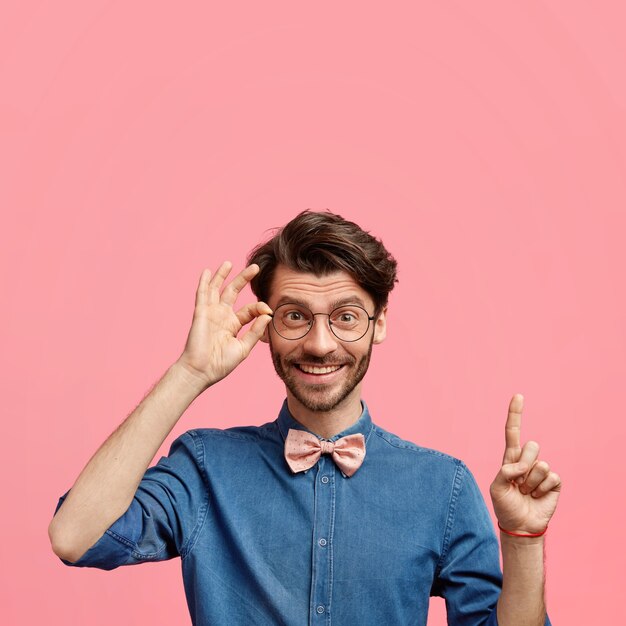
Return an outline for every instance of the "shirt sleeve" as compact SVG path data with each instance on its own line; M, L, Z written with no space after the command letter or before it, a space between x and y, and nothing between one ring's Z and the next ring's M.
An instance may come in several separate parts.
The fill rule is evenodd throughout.
M449 626L498 626L496 606L501 590L502 580L499 546L485 502L473 476L464 463L459 463L451 496L443 549L433 590L433 595L443 596L446 603ZM550 619L546 617L545 626L551 626Z
M79 567L93 567L109 570L122 566L170 559L177 556L184 556L190 549L206 514L209 494L204 463L204 446L201 438L195 431L188 431L173 442L168 455L161 458L157 464L147 470L127 511L107 529L100 539L75 563L60 559L67 565ZM57 511L66 497L67 493L58 500Z

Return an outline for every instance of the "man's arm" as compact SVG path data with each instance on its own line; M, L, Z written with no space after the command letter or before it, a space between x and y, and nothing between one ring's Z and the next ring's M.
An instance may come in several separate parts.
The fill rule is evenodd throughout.
M500 541L503 560L503 588L498 602L497 613L499 626L520 625L544 626L546 613L544 593L544 537L528 538L516 538L501 532Z
M83 469L49 526L49 534L54 553L65 560L76 562L129 507L145 472L162 443L190 404L205 390L226 376L245 359L261 337L270 320L271 309L264 303L251 303L236 311L233 307L240 291L259 271L257 264L247 267L227 285L223 286L231 268L230 263L223 263L213 277L208 269L202 273L197 291L192 325L183 353L139 405L101 446ZM238 339L239 330L254 320L252 326Z
M498 626L543 626L546 618L544 591L544 533L555 510L561 487L561 480L545 461L538 460L539 445L531 440L521 447L521 417L523 406L523 396L516 394L510 403L505 432L506 445L502 466L490 489L493 505L501 530L501 547L503 562L503 585L497 608Z

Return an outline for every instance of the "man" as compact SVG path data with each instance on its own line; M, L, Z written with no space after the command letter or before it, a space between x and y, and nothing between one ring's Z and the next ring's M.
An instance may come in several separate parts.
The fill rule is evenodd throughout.
M514 395L509 408L503 464L490 489L501 531L502 577L496 538L479 490L463 462L403 440L373 424L360 390L374 346L385 339L388 295L396 281L396 262L379 241L339 215L304 211L250 255L248 266L229 283L230 263L223 263L214 275L206 269L200 279L191 329L182 355L134 411L96 452L60 504L49 528L54 552L68 564L108 568L180 556L189 609L194 624L332 624L337 625L426 624L429 595L444 596L450 624L542 625L547 622L543 597L543 536L557 502L561 481L538 456L537 443L520 444L522 396ZM277 419L260 427L191 430L175 440L168 456L146 471L159 447L193 399L236 369L259 340L268 342L276 371L285 384L287 397ZM235 309L238 293L249 283L260 301Z

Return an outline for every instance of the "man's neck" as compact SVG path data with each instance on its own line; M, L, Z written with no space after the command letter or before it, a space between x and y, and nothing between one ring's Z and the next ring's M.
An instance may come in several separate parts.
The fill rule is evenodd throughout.
M359 393L352 394L339 405L326 412L309 410L287 391L287 401L289 410L294 419L301 424L308 430L325 439L329 439L353 425L360 417L362 413L362 407Z

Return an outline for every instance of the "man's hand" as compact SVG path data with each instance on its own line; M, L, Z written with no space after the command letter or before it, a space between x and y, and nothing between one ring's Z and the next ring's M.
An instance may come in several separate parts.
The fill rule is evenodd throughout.
M254 346L262 336L271 319L270 315L272 311L268 305L262 302L251 303L235 311L233 307L240 292L259 271L259 266L255 264L248 266L223 288L224 283L233 266L228 262L224 262L213 276L207 268L202 273L197 290L193 320L184 351L178 360L179 364L208 387L225 377L231 372L247 357ZM241 329L254 320L252 325L239 339L237 336Z
M505 432L505 440L506 444L502 467L490 487L490 492L496 516L501 527L509 531L524 534L540 533L545 530L556 508L561 486L561 481L558 475L550 470L548 463L538 459L539 444L531 440L522 447L520 442L523 399L522 394L515 394L510 403Z
M129 507L147 467L169 433L193 400L209 386L229 374L250 352L262 335L270 320L271 309L264 303L252 303L234 312L233 306L240 291L260 271L257 265L250 265L222 289L231 268L231 263L223 263L214 276L207 269L202 273L198 287L192 325L183 354L135 409L98 449L83 470L50 524L49 533L54 552L60 557L73 562L77 561ZM254 320L251 327L238 339L239 330Z

